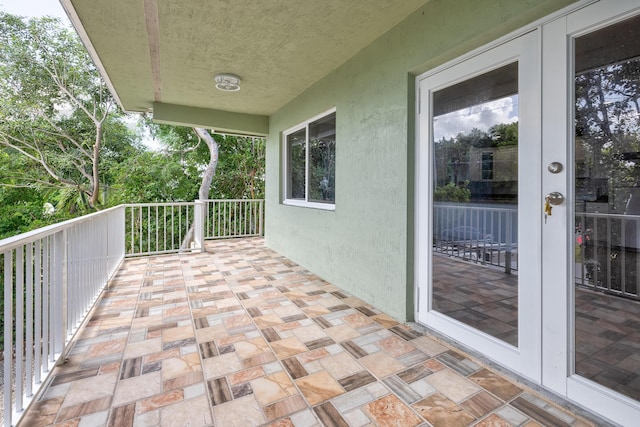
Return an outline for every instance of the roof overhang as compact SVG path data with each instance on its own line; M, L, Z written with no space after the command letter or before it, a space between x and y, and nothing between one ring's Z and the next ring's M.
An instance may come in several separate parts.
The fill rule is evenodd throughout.
M429 0L233 0L135 0L112 0L99 2L92 0L60 0L111 90L124 110L138 112L153 111L155 119L162 122L196 125L234 132L262 135L268 133L268 117L400 22ZM214 76L220 73L234 73L242 79L241 88L238 92L224 92L215 88Z

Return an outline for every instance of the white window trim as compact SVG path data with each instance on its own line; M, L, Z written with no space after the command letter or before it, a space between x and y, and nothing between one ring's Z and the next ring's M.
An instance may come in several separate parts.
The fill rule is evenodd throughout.
M335 203L327 203L313 202L308 200L309 196L309 182L308 178L309 174L309 151L308 146L309 140L309 125L313 122L336 112L336 108L334 107L310 118L284 131L282 139L283 155L282 164L283 192L282 203L286 205L311 208L323 210L335 211ZM289 169L288 158L289 160L288 151L287 136L298 131L302 129L306 129L306 142L307 146L305 152L306 152L305 173L305 200L287 198L288 190L288 173Z

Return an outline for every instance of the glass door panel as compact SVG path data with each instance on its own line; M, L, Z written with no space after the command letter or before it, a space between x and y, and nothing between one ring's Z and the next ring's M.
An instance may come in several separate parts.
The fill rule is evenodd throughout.
M575 131L574 148L575 170L575 230L574 234L575 306L575 373L636 400L640 400L640 295L638 283L640 267L640 17L635 17L576 38L574 47L575 59Z
M514 346L518 345L518 79L518 63L514 62L433 93L432 141L433 207L432 309Z

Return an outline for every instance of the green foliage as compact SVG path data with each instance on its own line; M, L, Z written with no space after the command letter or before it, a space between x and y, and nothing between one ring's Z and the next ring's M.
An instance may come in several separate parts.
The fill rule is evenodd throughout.
M145 121L136 129L130 128L91 60L74 31L53 18L27 19L0 12L0 154L0 238L18 234L41 226L87 213L99 208L124 203L191 201L197 197L203 171L209 160L209 151L191 128L153 124ZM264 139L213 135L219 146L218 166L209 194L209 198L264 198ZM149 130L163 145L162 151L150 151L141 144L141 136ZM55 214L45 214L44 203L55 205Z
M506 146L513 146L518 144L518 122L514 122L510 123L502 123L492 126L489 130L489 135L494 144L493 146L501 147Z
M457 185L453 183L449 183L443 186L437 186L434 192L434 196L433 197L434 201L453 202L469 202L471 195L471 191L468 189L469 181L465 181L463 184Z
M261 138L215 135L219 145L219 157L217 170L213 180L209 198L222 199L259 199L264 198L265 184L264 178L265 170L265 140Z
M163 153L149 151L145 151L114 165L110 172L113 176L113 184L109 187L110 201L113 205L124 203L137 203L183 201L191 201L197 193L198 187L197 177L191 177L185 171L182 164L174 158Z
M264 198L265 148L265 140L261 138L256 138L214 134L214 138L218 144L218 161L216 171L209 193L209 199L243 199ZM203 170L209 162L210 153L205 143L199 143L198 137L192 128L151 123L147 123L151 130L151 134L160 141L163 147L162 155L175 164L181 167L171 171L172 186L176 189L178 196L177 200L192 200L197 198Z
M110 169L110 163L118 162L130 155L130 148L135 145L137 136L129 130L123 122L123 116L76 33L53 18L25 19L0 12L0 136L0 146L15 159L20 158L20 167L5 172L1 182L11 181L11 185L47 190L49 197L57 199L59 208L73 215L98 208L105 202L101 197L101 186L109 183L111 175L101 176ZM57 194L50 194L51 189L59 190Z

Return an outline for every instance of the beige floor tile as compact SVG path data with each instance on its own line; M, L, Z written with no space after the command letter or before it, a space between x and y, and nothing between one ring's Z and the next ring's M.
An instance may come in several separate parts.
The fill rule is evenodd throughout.
M297 394L297 390L287 374L282 371L273 374L252 380L250 382L254 394L256 398L261 405L267 405L290 396Z
M423 336L410 341L411 344L419 350L432 357L445 352L449 350L448 348L440 344L434 340L426 336Z
M426 381L429 383L441 393L453 401L457 403L462 401L481 390L477 385L453 371L449 369L445 369L426 377Z
M327 338L327 334L324 333L323 329L316 325L309 325L311 326L301 327L292 330L294 336L295 336L301 341L306 343L307 342L325 338Z
M323 330L325 333L336 342L342 342L347 341L360 336L360 333L351 327L346 325L338 325L340 326L331 327Z
M212 341L229 336L225 327L221 325L216 325L214 326L205 328L197 329L195 332L197 340L200 343Z
M63 407L75 405L83 402L95 400L113 395L118 377L117 371L109 374L94 376L72 382L68 391L64 397Z
M394 358L410 352L415 350L415 347L404 340L396 336L392 336L381 340L377 342L377 346L381 348L385 353Z
M438 427L463 427L468 425L476 419L473 416L440 393L436 393L412 405L412 407L432 425Z
M237 315L233 316L223 319L223 324L228 330L245 326L252 325L253 323L251 317L245 314Z
M382 352L378 352L361 358L357 360L379 379L383 378L406 368L406 367L393 358Z
M371 319L359 313L355 313L346 316L342 319L346 324L355 329L370 325L374 323ZM342 302L345 303L345 300Z
M162 350L162 342L160 338L154 338L141 341L134 343L130 343L126 348L124 355L124 359L134 358L151 354L161 352Z
M308 351L307 347L297 338L293 337L277 341L271 343L271 345L278 358L283 359Z
M224 404L213 407L214 421L214 426L237 427L258 426L267 422L260 405L252 394Z
M263 353L271 351L266 341L261 337L246 341L241 341L234 344L233 345L237 354L240 359L245 359L257 356Z
M190 324L189 326L184 326L173 328L165 329L163 332L163 342L165 343L185 339L191 338L194 336L194 332L193 328Z
M161 372L159 371L119 381L116 390L113 402L114 407L120 406L124 404L133 402L158 394L162 392L162 385Z
M112 340L91 345L86 355L87 358L91 358L102 357L106 355L123 352L127 342L127 338Z
M388 427L397 426L410 427L419 425L423 422L409 407L394 395L391 394L369 403L363 407L365 411L378 427Z
M182 389L178 389L180 390L175 390L156 395L145 399L139 400L136 405L136 413L142 413L154 410L182 401L184 398L184 393Z
M296 384L308 402L312 406L342 394L346 391L325 371L321 371L296 380Z
M205 379L206 380L223 376L242 370L243 366L238 356L234 353L228 353L220 356L204 359L202 363L204 369Z
M342 352L331 356L320 359L319 362L330 375L336 379L341 379L359 372L363 370L362 366L357 362L346 352Z
M162 376L162 380L165 381L169 379L181 376L194 372L199 371L202 369L198 353L191 353L186 355L162 360L162 366L161 370Z
M212 425L212 420L211 409L207 396L203 395L189 400L167 406L160 409L160 416L161 426L166 427L182 427L186 426L193 427L202 427Z

